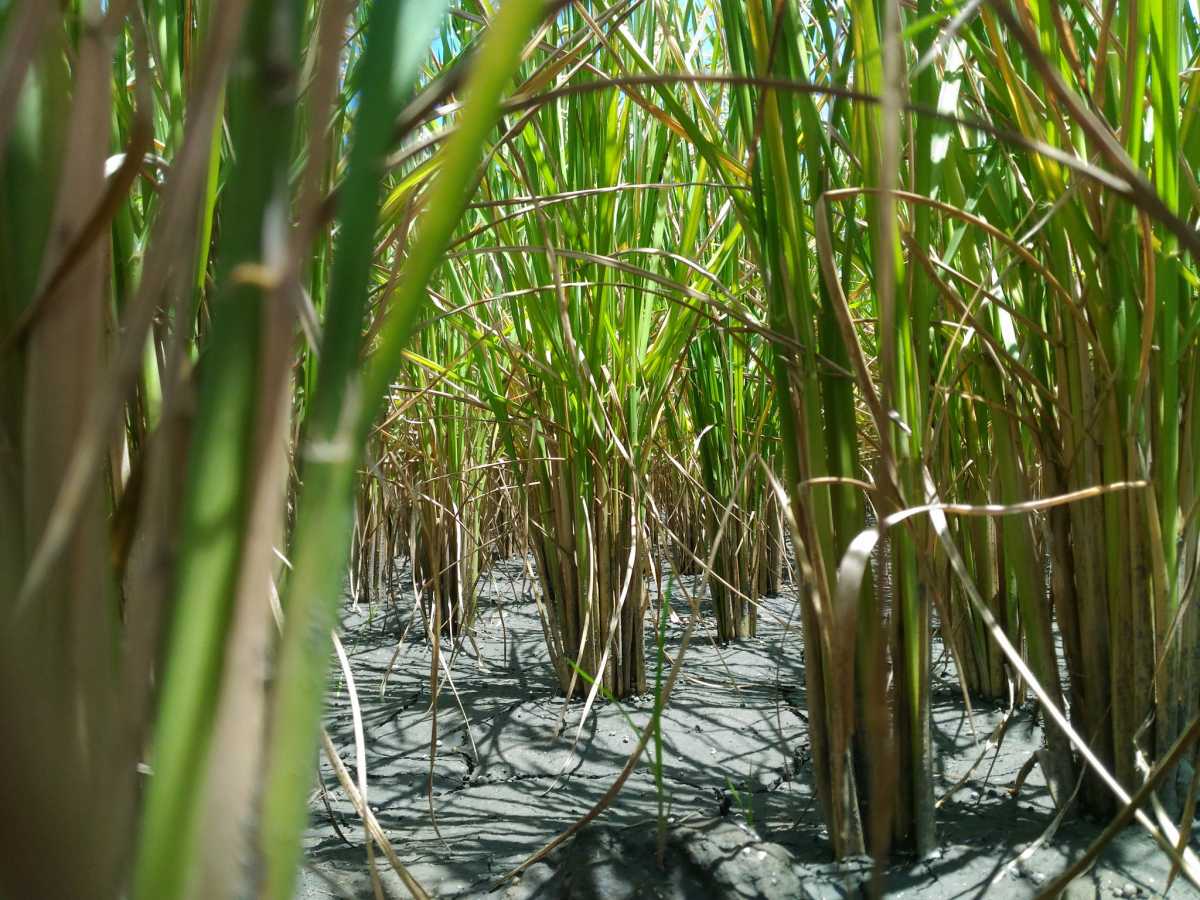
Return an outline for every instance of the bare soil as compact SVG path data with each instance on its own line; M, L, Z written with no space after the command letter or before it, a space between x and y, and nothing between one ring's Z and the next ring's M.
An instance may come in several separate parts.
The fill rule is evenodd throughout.
M412 592L393 585L396 605L346 604L342 632L362 703L369 775L369 803L404 864L430 893L439 897L860 897L871 872L869 860L833 863L811 787L802 645L795 599L788 594L763 600L758 637L728 647L715 645L711 620L696 634L663 719L663 795L668 824L663 868L656 859L659 794L648 754L609 809L574 840L517 878L500 879L583 815L610 787L652 717L653 695L619 703L598 702L580 728L581 703L564 704L550 669L524 560L498 563L482 585L475 634L448 663L453 685L445 684L437 705L438 750L431 766L430 649L413 611ZM1041 745L1041 728L1032 708L1018 709L999 747L986 744L1005 711L976 703L969 721L951 661L938 647L933 691L940 849L926 859L895 858L885 873L888 897L1030 897L1089 845L1101 826L1074 813L1030 859L1015 865L1017 854L1046 831L1055 815L1040 769L1035 766L1019 790L1012 790L1019 772ZM320 767L332 818L319 791L313 795L299 898L373 897L361 824L324 758ZM1129 828L1070 890L1072 898L1163 896L1170 864L1141 829ZM353 773L355 749L349 696L336 668L325 725ZM376 856L385 897L408 896L380 853ZM673 657L684 629L683 620L667 625L666 652ZM1200 894L1179 878L1166 895L1188 899ZM653 685L658 651L647 633L648 677ZM699 579L681 578L675 584L698 590Z

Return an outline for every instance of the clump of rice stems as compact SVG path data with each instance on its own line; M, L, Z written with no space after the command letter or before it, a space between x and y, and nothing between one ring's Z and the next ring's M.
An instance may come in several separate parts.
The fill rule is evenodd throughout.
M761 567L773 564L766 558L772 522L765 516L770 489L761 477L746 478L746 467L761 455L762 432L774 401L768 376L748 352L743 341L708 329L690 343L689 390L704 493L705 535L713 561L709 577L710 594L716 616L718 640L723 642L755 636Z
M701 494L694 443L689 443L686 436L690 433L679 410L668 408L663 419L668 438L665 446L656 454L649 479L651 493L655 497L658 516L650 522L651 544L659 558L669 563L673 573L684 576L695 576L702 572L705 553Z
M838 854L860 852L864 846L862 819L851 741L855 728L855 619L862 623L861 639L866 644L859 668L871 667L878 683L880 638L877 617L870 609L839 623L820 612L832 609L836 563L863 520L862 501L856 490L826 484L830 478L859 478L856 412L850 384L821 364L822 355L836 363L847 359L821 280L813 280L810 239L800 209L801 193L807 182L814 198L840 170L816 131L821 117L809 96L738 87L731 90L728 136L743 148L750 165L745 177L751 189L745 196L736 195L751 252L760 266L772 328L788 342L774 352L784 470L803 586L800 597L806 648L806 667L817 793ZM735 71L754 76L810 79L802 61L814 50L792 7L755 4L720 4L721 45L728 65ZM837 49L828 28L817 39L833 59ZM881 790L875 809L888 821ZM874 772L891 768L872 759ZM833 119L840 124L842 111L835 106Z
M388 472L395 466L385 455L375 461L370 476L364 477L362 487L357 495L351 546L351 556L348 569L349 593L356 603L364 600L369 604L388 595L388 589L397 579L396 561L402 556L404 534L397 513L403 507L395 487L394 479L388 479Z
M1173 249L1177 231L1163 216L1180 209L1178 140L1188 113L1178 94L1179 53L1186 39L1195 54L1194 20L1180 4L1147 6L1140 15L1120 4L1113 17L1074 32L1080 41L1069 53L1056 38L1066 23L1046 10L1034 20L1017 22L1002 9L985 8L963 35L963 55L950 57L951 89L957 93L970 77L983 77L989 89L980 116L1009 124L1027 138L1075 152L1081 141L1100 142L1106 129L1122 135L1124 145L1106 144L1106 164L1126 176L1147 165L1155 179L1135 203L1097 180L1004 141L989 145L965 135L949 144L947 201L1000 231L989 239L977 224L968 227L953 259L937 260L935 283L959 322L974 329L988 365L977 365L971 386L988 404L997 483L993 499L1024 500L1037 491L1049 495L1106 484L1150 479L1154 490L1119 492L1049 511L1042 540L1049 556L1048 586L1067 662L1072 721L1105 765L1131 786L1138 744L1162 752L1195 704L1175 665L1191 625L1175 601L1182 584L1176 548L1190 546L1180 526L1179 454L1188 444L1180 386L1193 367L1178 309L1185 268ZM1015 578L1031 663L1046 685L1057 682L1045 608L1039 534L1024 525L1003 527L1003 551ZM1035 213L1001 201L993 189L1013 179L1025 185L1037 204ZM1090 773L1083 799L1098 812L1111 808L1112 794ZM993 60L978 74L968 71L962 57L985 47ZM1143 197L1158 194L1166 208L1151 220ZM1096 112L1084 112L1078 104L1080 94L1103 98ZM1149 715L1156 722L1152 735L1139 733ZM988 161L982 169L966 155L981 155ZM1036 110L1047 106L1056 112L1048 120ZM1154 130L1140 125L1152 110Z
M540 602L551 658L562 689L569 696L582 688L576 666L593 680L592 698L600 687L618 698L645 691L643 618L648 602L649 539L644 491L659 403L675 371L670 365L650 378L662 292L654 280L661 266L653 257L639 258L659 220L663 190L613 190L648 168L660 170L671 162L666 129L613 91L574 95L527 116L481 185L484 197L469 248L459 249L451 300L462 305L490 295L496 299L480 309L493 319L488 331L513 372L484 378L484 398L493 408L516 482L528 485L529 540L541 585ZM568 44L590 26L572 12L556 24L555 38ZM463 286L493 285L495 272L503 273L504 292L476 288L478 294L463 295ZM547 215L540 207L541 198L554 198L570 215ZM651 28L652 16L637 18L640 30ZM629 138L636 130L641 137L630 153Z
M484 535L481 528L483 490L487 480L484 453L491 426L480 418L480 409L454 396L462 387L461 361L463 354L462 338L449 329L426 328L421 333L413 350L414 365L408 379L416 396L403 398L400 409L387 419L398 424L412 446L406 455L409 462L403 477L408 500L408 546L417 598L431 634L445 633L453 637L470 628L474 617L477 583L484 569ZM435 358L458 364L453 367L437 363L435 372L428 370Z
M984 623L972 608L948 565L939 566L937 590L943 602L938 606L942 639L952 649L961 682L972 696L993 701L1007 701L1014 686L1012 676ZM992 470L975 463L991 456L989 444L991 408L971 397L972 378L964 372L963 380L966 396L948 397L946 403L955 405L954 414L947 414L946 421L956 420L960 425L957 433L942 427L938 436L941 447L941 470L956 474L952 493L973 504L984 504L992 494ZM1016 645L1021 643L1019 614L1011 602L1012 593L1003 587L1012 580L1005 577L1004 550L993 520L986 518L965 518L951 522L957 544L975 577L980 594L989 602L993 615Z
M854 457L861 439L847 375L870 410L879 451L876 503L883 517L925 499L925 471L939 483L938 492L1012 504L1034 496L1150 478L1155 492L1119 491L1048 512L1045 526L1027 515L958 530L975 567L1051 703L1064 707L1046 597L1054 603L1071 676L1072 715L1119 777L1128 781L1139 741L1159 745L1178 723L1169 662L1189 624L1172 612L1178 539L1179 370L1161 375L1162 347L1179 348L1178 265L1160 290L1161 248L1187 236L1160 194L1182 157L1162 148L1179 130L1180 103L1141 62L1126 65L1153 104L1171 98L1163 133L1141 130L1142 89L1116 102L1114 46L1169 42L1176 60L1189 12L1174 7L1138 18L1123 12L1086 34L1098 78L1083 85L1079 60L1057 38L1071 23L1043 4L1029 20L1012 19L1003 4L985 5L937 47L928 4L908 13L856 2L842 46L827 15L802 25L790 5L722 7L724 49L733 68L760 77L853 83L857 96L833 97L818 109L809 92L747 87L729 107L753 164L750 221L778 331L799 345L781 354L781 411L799 552L806 553L816 598L806 617L807 666L814 709L817 785L839 853L858 846L860 813L870 810L875 849L883 849L883 820L896 838L926 848L933 842L928 710L930 594L950 583L934 574L932 534L915 520L891 533L890 635L882 632L882 604L838 608L832 593L834 567L862 520L852 491L820 482L859 477ZM979 638L978 621L948 605L944 625L975 630L976 639L951 638L963 667L984 691L1000 691L1003 666ZM1102 143L1108 164L1138 183L1133 206L1080 161L1071 173L1029 142L1076 150L1082 140ZM1047 778L1061 799L1077 754L1061 729L1048 728ZM832 692L826 671L856 632L858 686ZM1127 148L1105 143L1104 129L1077 100L1098 85ZM1023 142L940 121L927 111L936 106L1020 131ZM806 183L816 207L813 235L789 199ZM884 667L891 667L897 687L889 718L880 718ZM1014 182L1038 194L1039 214L1009 202ZM1136 173L1137 160L1153 146L1155 185ZM888 93L906 66L916 66L907 97ZM1103 808L1112 796L1098 779L1089 783L1088 802ZM814 285L806 255L815 236L822 273ZM1116 633L1131 636L1128 654L1108 654ZM853 311L842 297L861 304L867 325L851 330ZM1152 737L1132 724L1153 713L1159 731ZM1100 296L1125 297L1115 313ZM868 733L893 739L860 746ZM878 774L900 770L900 784Z
M757 574L757 590L760 597L769 597L779 595L789 574L788 551L783 517L781 513L779 497L773 490L766 490L762 496L758 520L755 570ZM773 451L768 458L775 457ZM774 447L766 447L769 452ZM774 466L771 470L774 476Z
M528 547L527 518L521 486L513 483L511 469L503 458L500 448L500 438L493 422L484 445L480 487L481 500L480 533L484 559L488 561L506 560L525 555Z
M695 323L696 333L687 345L687 397L699 479L706 551L703 558L712 560L707 575L717 626L717 639L724 642L752 636L756 633L756 609L760 585L759 569L767 549L770 523L766 500L771 491L756 470L750 478L747 470L766 456L765 431L771 427L774 400L769 343L759 335L734 333L729 315L720 319ZM705 258L699 273L684 265L676 265L675 278L699 288L715 286L724 291L727 303L752 315L756 295L730 291L725 285L738 285L746 273L741 253L744 247L738 223L729 206L715 207L706 201L706 192L700 184L689 189L679 248L690 258ZM701 176L709 170L704 160L698 169Z

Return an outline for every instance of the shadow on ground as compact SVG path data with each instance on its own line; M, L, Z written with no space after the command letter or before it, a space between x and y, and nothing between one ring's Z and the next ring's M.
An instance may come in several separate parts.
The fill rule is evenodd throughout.
M447 662L449 673L433 715L429 692L431 653L418 623L411 623L412 597L395 592L396 606L347 608L342 629L362 704L370 783L369 802L405 866L435 896L580 897L858 897L871 873L867 861L833 864L811 788L805 709L803 658L794 597L764 599L757 638L721 648L704 629L695 636L662 723L662 795L648 757L641 762L615 802L589 830L517 879L500 879L583 815L610 787L652 715L652 695L617 704L600 701L580 727L582 704L564 705L551 674L537 613L522 581L523 561L513 559L497 566L481 589L479 620L472 640ZM934 737L938 753L940 850L924 861L896 861L885 873L888 896L1032 896L1100 831L1095 824L1073 817L1021 867L1009 865L1019 850L1042 834L1053 816L1048 792L1037 768L1014 797L1009 791L1022 767L1040 745L1041 733L1027 712L1018 712L1001 745L980 759L983 741L1001 719L1001 710L975 707L971 732L952 667L942 666L934 692ZM314 797L299 898L372 896L361 825L324 759L320 777L329 794ZM1152 841L1131 829L1112 846L1094 872L1074 887L1076 897L1157 895L1169 869ZM347 765L353 767L354 741L349 699L339 676L331 685L326 725ZM382 859L379 867L386 896L408 895ZM666 654L674 656L684 629L682 621L667 625ZM656 858L660 800L666 821L663 869ZM649 640L648 672L652 684L658 651ZM1176 884L1170 896L1198 896L1186 885ZM438 750L431 763L431 742L436 729ZM679 579L690 590L696 579Z

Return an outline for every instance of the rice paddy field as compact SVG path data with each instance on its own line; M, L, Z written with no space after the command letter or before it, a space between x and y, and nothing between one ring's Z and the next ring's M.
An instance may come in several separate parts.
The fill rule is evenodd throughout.
M1183 0L0 0L0 897L159 900L430 897L1200 897L1200 234L1200 6Z

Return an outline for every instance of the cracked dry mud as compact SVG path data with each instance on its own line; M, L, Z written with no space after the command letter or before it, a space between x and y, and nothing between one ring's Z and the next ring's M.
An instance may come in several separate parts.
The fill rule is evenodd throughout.
M583 815L611 786L652 715L653 696L596 705L580 730L580 703L564 709L549 667L540 626L520 559L500 563L482 585L475 636L450 663L454 690L445 685L437 709L438 753L430 766L429 651L418 623L407 632L390 675L384 676L412 612L412 592L395 589L396 607L346 607L342 630L362 702L369 774L369 802L401 859L427 890L438 897L857 897L870 873L867 861L832 863L811 788L805 715L803 654L793 596L765 599L757 638L720 649L703 628L697 632L663 719L663 780L669 823L665 871L655 861L658 795L648 756L643 759L613 805L577 838L515 880L497 880ZM1018 712L997 752L988 752L971 777L950 793L984 750L972 734L948 656L935 665L934 708L940 849L926 860L896 859L887 872L887 895L932 897L1032 896L1098 835L1100 826L1074 815L1026 862L1003 871L1021 849L1041 835L1053 816L1048 794L1037 767L1014 797L1009 791L1023 765L1040 745L1040 729L1027 710ZM320 774L343 841L318 794L314 794L298 898L372 897L361 824L324 759ZM1170 867L1149 837L1127 828L1092 871L1071 886L1071 898L1162 895ZM335 669L325 724L353 774L354 741L349 699ZM974 707L974 730L982 742L1002 718L1002 710ZM382 858L377 857L385 896L408 896ZM682 622L668 624L666 650L673 656L684 629ZM1200 895L1180 879L1167 896L1188 898ZM654 681L656 649L648 634L648 679Z

